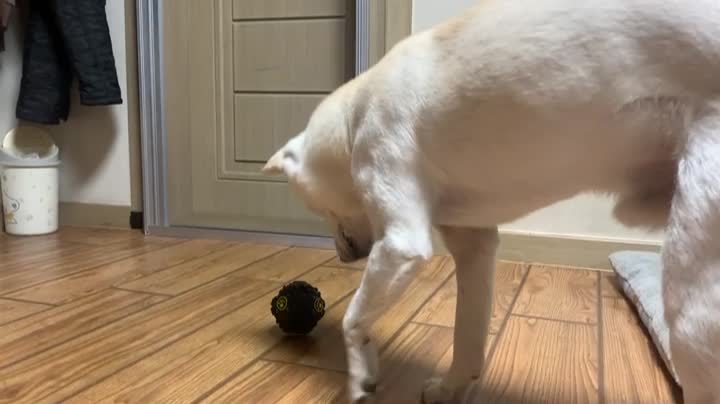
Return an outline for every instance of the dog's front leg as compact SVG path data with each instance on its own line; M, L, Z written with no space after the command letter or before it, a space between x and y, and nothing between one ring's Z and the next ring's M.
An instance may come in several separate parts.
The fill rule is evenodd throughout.
M343 328L347 354L349 377L349 392L352 402L364 402L373 398L378 380L378 360L376 346L369 336L373 323L393 305L407 288L419 270L432 257L432 230L429 211L420 188L413 176L401 177L387 175L385 171L361 172L358 180L362 182L366 193L365 206L372 225L375 239L361 283L351 301L343 321Z
M367 267L359 288L353 297L344 318L343 324L349 371L349 393L353 402L362 402L371 398L375 392L378 379L378 360L376 346L370 337L370 331L374 322L392 306L407 287L424 262L429 258L432 252L426 247L418 248L410 243L417 238L417 234L398 232L394 232L375 244L370 255Z
M497 228L480 229L449 227L442 227L440 230L446 246L455 260L457 283L457 299L455 321L453 360L448 372L444 377L432 379L427 382L423 394L423 401L428 404L458 402L472 382L481 376L484 365L485 344L491 316L495 263L495 254L499 240Z

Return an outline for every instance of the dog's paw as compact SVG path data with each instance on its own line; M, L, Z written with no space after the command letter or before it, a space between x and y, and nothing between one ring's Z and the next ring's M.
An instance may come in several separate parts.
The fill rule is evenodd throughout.
M454 390L445 384L442 378L431 378L425 382L422 394L422 404L447 404L452 402L454 394Z
M379 374L378 354L375 345L368 339L363 339L362 344L353 344L348 346L349 386L348 384L351 402L372 402L377 389L378 378Z
M375 379L367 378L358 382L351 380L349 386L350 398L350 402L354 404L370 404L375 402L375 395L377 388L377 383Z
M431 378L425 382L422 394L421 400L423 404L448 404L457 402L456 394L459 393L457 389L447 385L442 378Z

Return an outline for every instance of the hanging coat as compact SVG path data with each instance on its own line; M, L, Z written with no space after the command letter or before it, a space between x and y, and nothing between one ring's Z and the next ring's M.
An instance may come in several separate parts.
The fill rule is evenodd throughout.
M106 0L30 0L24 45L22 77L16 111L17 119L46 124L57 124L68 119L70 104L70 90L73 79L77 77L81 104L88 105L99 105L122 104L122 99L117 76L110 34L105 11Z

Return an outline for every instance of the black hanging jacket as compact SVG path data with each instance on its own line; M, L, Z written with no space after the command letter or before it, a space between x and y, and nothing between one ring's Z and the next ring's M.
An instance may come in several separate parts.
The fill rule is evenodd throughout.
M17 119L46 124L57 124L67 119L70 105L70 89L74 76L78 79L81 104L86 105L99 105L122 104L122 99L117 77L110 35L105 10L106 0L30 0L24 47L22 80L16 110Z

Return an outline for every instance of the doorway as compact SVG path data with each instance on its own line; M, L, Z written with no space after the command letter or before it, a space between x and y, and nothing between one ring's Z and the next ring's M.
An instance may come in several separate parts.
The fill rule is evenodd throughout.
M290 138L302 130L315 106L329 93L378 60L396 42L410 33L412 0L216 0L205 2L194 0L172 0L172 7L163 7L163 1L140 0L138 10L139 38L141 95L143 139L146 226L149 233L158 234L188 231L211 231L324 238L330 233L321 219L306 210L302 203L290 190L285 179L265 176L260 171L267 158ZM146 46L154 40L160 45L154 49Z

